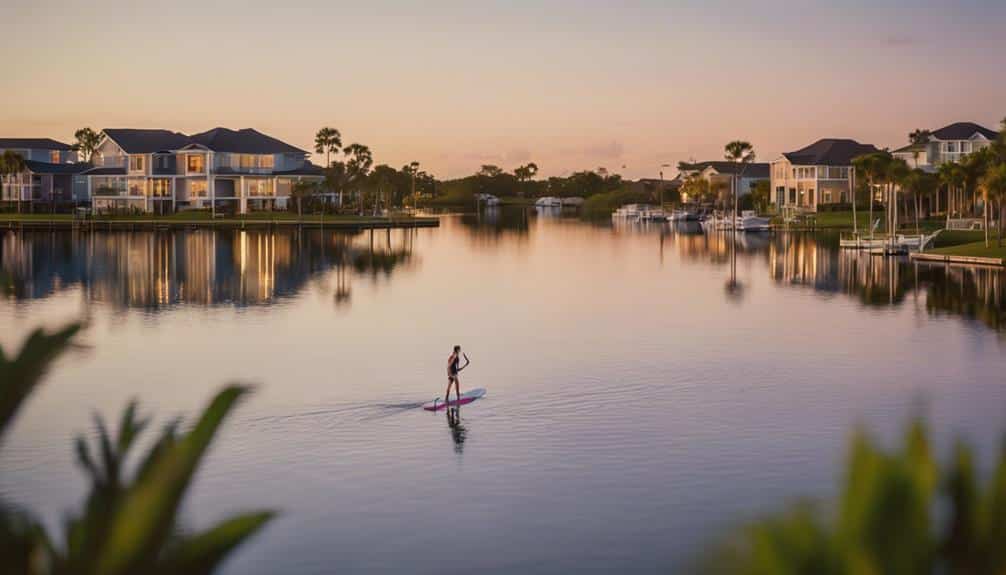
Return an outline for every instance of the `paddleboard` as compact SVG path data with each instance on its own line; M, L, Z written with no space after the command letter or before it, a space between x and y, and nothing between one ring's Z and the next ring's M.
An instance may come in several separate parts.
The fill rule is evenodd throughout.
M469 404L482 397L486 394L486 388L476 388L461 394L460 399L455 398L445 403L442 398L438 398L433 401L428 402L422 406L424 410L432 411L436 411L450 407Z

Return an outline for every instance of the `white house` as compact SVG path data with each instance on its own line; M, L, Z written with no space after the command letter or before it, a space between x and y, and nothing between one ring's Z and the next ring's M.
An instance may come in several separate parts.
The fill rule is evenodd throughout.
M79 175L90 166L77 162L77 154L70 145L47 138L0 138L0 154L10 151L20 155L25 161L25 170L18 174L5 176L0 184L0 201L27 203L31 211L31 204L59 205L72 204L88 201L86 179Z
M771 164L771 202L778 210L787 209L816 212L820 205L851 202L855 184L852 163L854 157L879 151L876 147L849 139L830 139L821 140L793 152L785 153Z
M244 213L256 209L284 208L290 197L294 181L303 180L322 181L321 167L309 163L307 152L252 129L232 130L224 128L214 129L190 136L181 133L156 129L106 129L93 158L94 168L87 172L95 209L133 209L146 212L165 213L188 208L204 208L214 204L220 210Z
M998 132L972 122L958 122L931 132L928 142L910 145L893 151L894 156L905 160L909 166L931 172L935 172L940 164L959 161L963 156L991 145L998 136Z

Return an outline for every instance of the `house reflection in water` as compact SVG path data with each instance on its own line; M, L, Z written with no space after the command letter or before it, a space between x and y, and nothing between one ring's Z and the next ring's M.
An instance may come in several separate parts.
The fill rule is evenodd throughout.
M977 320L996 330L1006 331L1006 272L997 268L918 263L902 258L886 258L859 251L838 249L836 236L800 234L779 234L768 246L769 274L777 283L809 287L821 293L840 293L854 297L864 305L889 306L902 304L907 296L923 296L925 308L930 315L950 314Z
M103 232L85 233L11 232L0 234L0 269L11 279L15 299L41 299L71 287L81 287L87 299L127 307L158 309L179 304L212 305L227 304L240 306L265 304L297 294L312 278L337 270L337 300L345 304L352 285L346 270L359 274L372 274L376 268L387 275L412 258L407 241L395 241L389 233L385 242L364 241L360 234L289 230L279 231L201 230L172 232Z

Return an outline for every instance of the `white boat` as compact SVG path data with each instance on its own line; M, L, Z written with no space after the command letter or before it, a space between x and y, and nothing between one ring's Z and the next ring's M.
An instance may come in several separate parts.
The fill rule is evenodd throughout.
M615 210L612 217L635 219L639 219L641 213L652 207L642 204L627 204Z
M477 201L483 205L490 207L495 207L501 204L499 198L491 194L485 193L480 193L475 195Z
M751 210L743 210L741 216L737 217L736 225L738 230L748 232L770 231L771 227L769 218L761 217L757 215L755 211Z
M535 201L535 207L546 207L550 208L555 207L562 207L562 199L555 197L541 197Z

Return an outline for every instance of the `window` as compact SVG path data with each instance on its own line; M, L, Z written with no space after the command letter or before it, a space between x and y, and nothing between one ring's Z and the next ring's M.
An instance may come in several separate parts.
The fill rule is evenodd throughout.
M972 150L971 146L971 142L962 142L961 141L960 146L961 153L970 153Z
M240 170L249 170L255 167L255 156L248 154L242 154L240 157Z
M946 151L949 153L956 153L957 151L957 146L956 142L947 142L946 145Z
M250 197L256 197L269 196L273 195L272 192L271 180L247 180L247 195Z
M824 191L823 194L823 202L826 203L831 203L832 196L830 191Z
M61 153L55 150L50 152L50 162L53 163L61 163Z
M808 192L807 196L808 200L807 201L807 205L812 205L815 203L814 198L814 190L812 189L811 188Z
M791 187L789 191L790 195L790 204L795 204L796 202L796 189Z
M259 167L265 169L273 169L274 165L274 156L270 155L263 155L259 157Z
M205 173L205 157L200 154L191 154L186 157L187 173Z
M776 187L776 205L782 206L785 202L785 187Z
M153 197L162 198L167 198L171 196L171 180L167 179L156 179L151 181L151 191L150 195Z
M140 172L144 171L144 156L140 155L130 155L129 158L129 170L132 172Z
M142 196L146 195L147 188L146 184L146 180L142 179L130 179L128 182L128 195L133 196Z
M189 182L189 189L191 197L207 197L208 193L207 182L202 180L197 180Z

